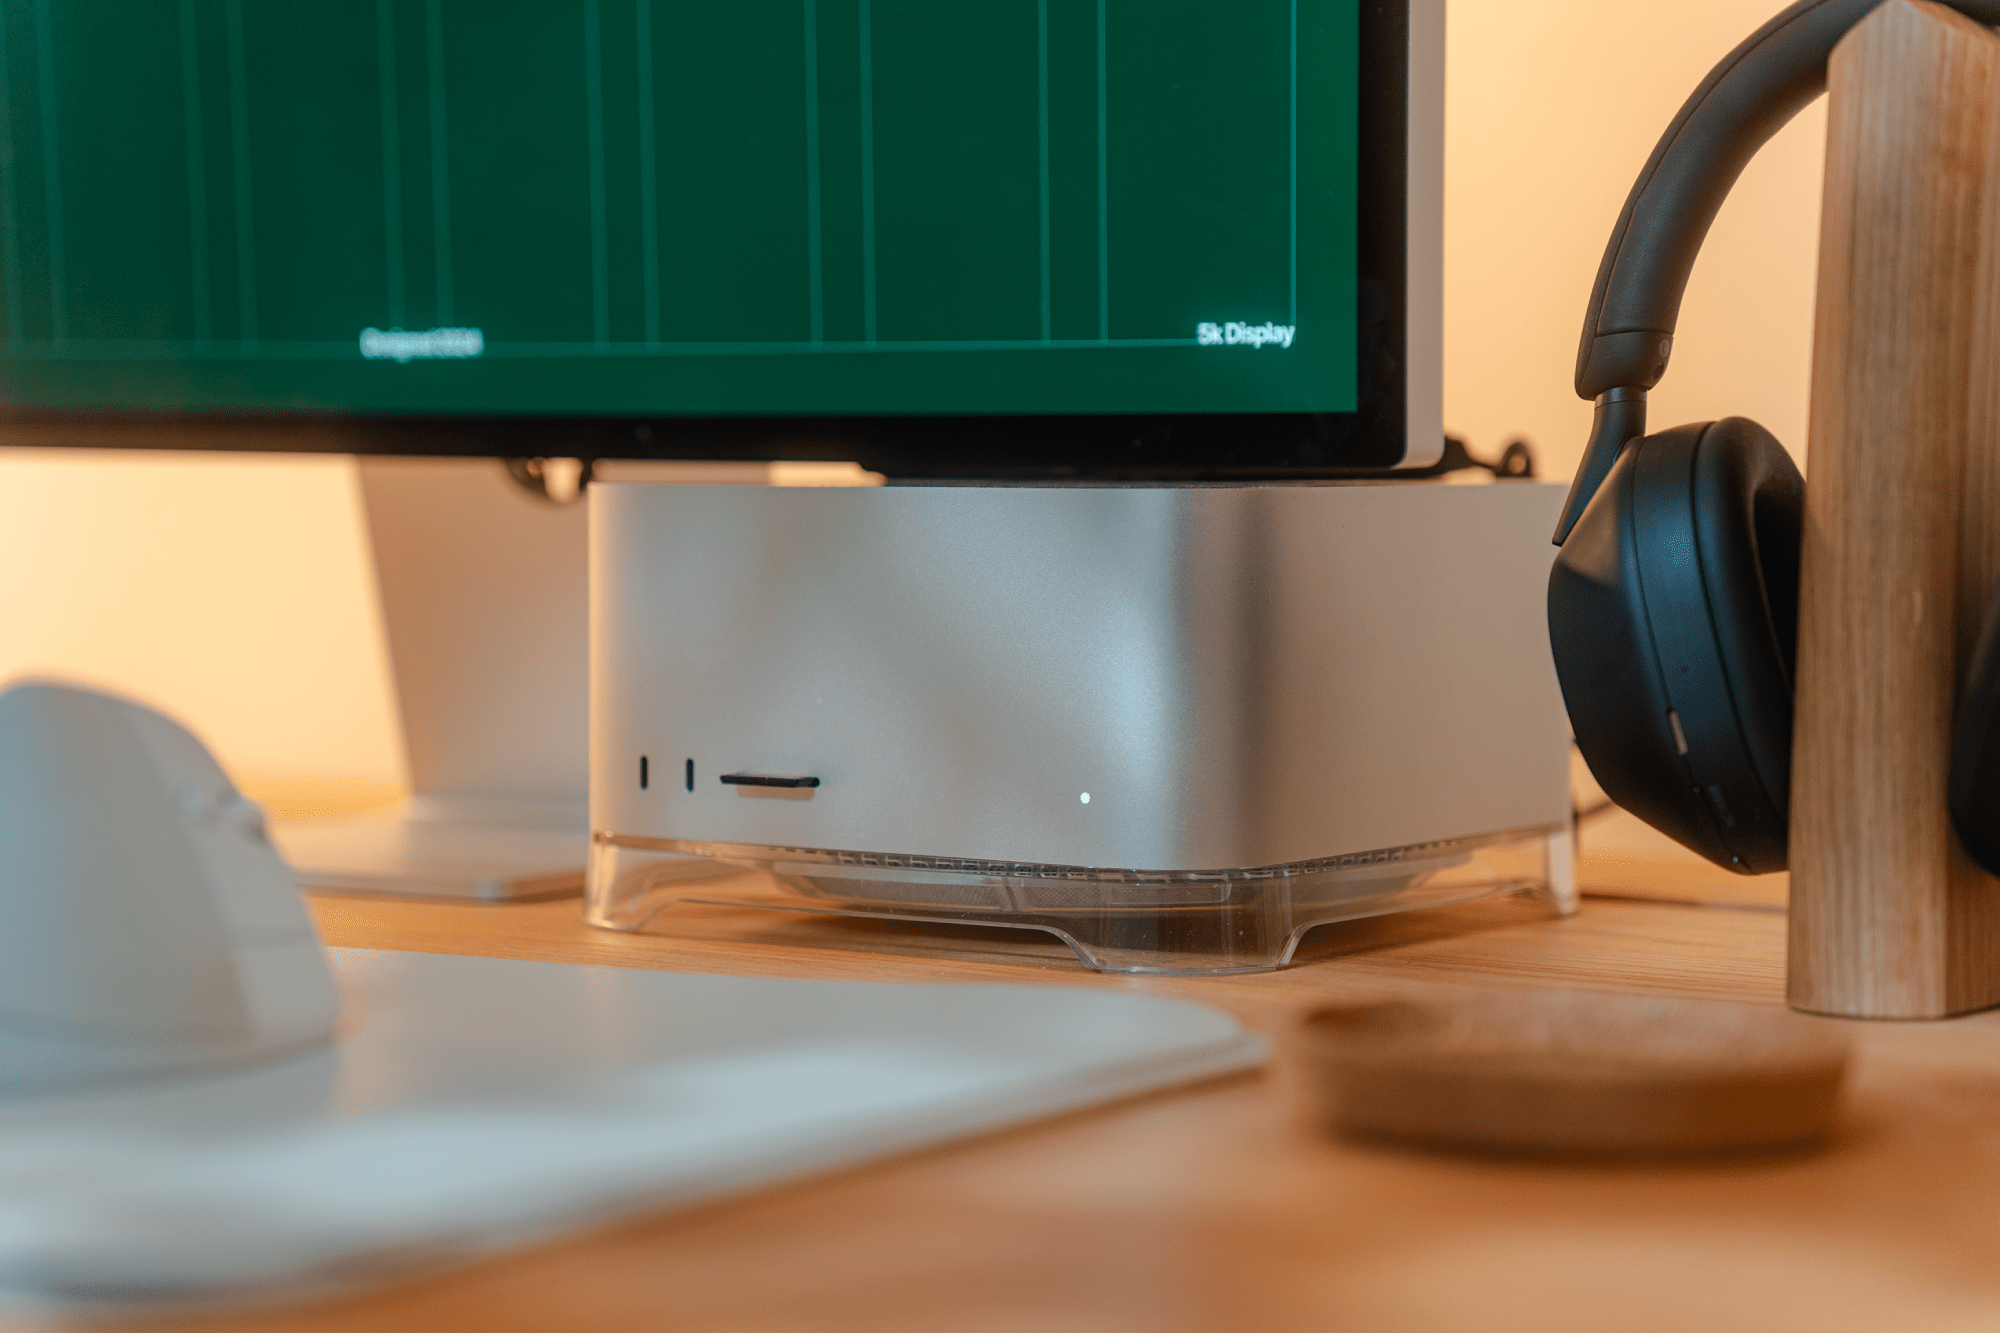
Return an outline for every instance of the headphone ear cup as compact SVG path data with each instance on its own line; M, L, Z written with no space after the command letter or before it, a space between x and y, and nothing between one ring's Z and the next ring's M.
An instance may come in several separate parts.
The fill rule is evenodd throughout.
M1947 801L1953 825L1969 856L1989 873L2000 874L2000 598L1995 599L1977 641L1955 717Z
M1805 482L1791 456L1767 430L1746 418L1727 418L1708 428L1695 455L1692 480L1697 543L1711 625L1745 754L1772 812L1776 825L1766 836L1776 839L1782 869L1788 816L1801 549Z
M1791 733L1791 659L1796 630L1797 567L1804 482L1783 448L1756 423L1735 418L1671 429L1629 444L1576 524L1551 573L1549 607L1552 648L1579 749L1609 796L1646 822L1719 864L1746 874L1784 869Z

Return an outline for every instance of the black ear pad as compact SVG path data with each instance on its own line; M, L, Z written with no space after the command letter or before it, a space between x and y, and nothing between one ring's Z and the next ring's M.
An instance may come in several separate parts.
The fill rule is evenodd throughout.
M1956 712L1947 802L1954 826L1968 854L1987 872L2000 875L2000 599L1996 599L1977 641Z
M1791 732L1791 685L1804 486L1795 464L1770 434L1749 420L1733 418L1668 430L1628 444L1560 550L1548 586L1552 651L1578 746L1609 797L1667 835L1723 866L1748 874L1785 869Z

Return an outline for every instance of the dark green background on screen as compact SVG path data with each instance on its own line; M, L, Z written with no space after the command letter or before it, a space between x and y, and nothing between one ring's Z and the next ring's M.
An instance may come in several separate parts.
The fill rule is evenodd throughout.
M1352 411L1356 408L1357 0L505 0L6 0L0 32L6 158L0 162L0 395L23 406L634 415ZM475 360L363 360L361 329L479 328L486 352ZM1196 346L1197 322L1296 325L1292 347Z

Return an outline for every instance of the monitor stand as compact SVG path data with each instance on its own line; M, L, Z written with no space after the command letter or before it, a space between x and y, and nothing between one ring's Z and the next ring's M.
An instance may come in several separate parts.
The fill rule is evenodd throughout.
M405 747L411 794L392 810L279 824L272 835L307 889L489 902L520 901L581 893L588 850L588 601L586 505L553 503L522 488L495 459L361 457L357 462ZM600 462L602 479L732 485L869 485L881 480L850 463Z
M557 504L529 492L495 459L358 458L360 495L369 530L410 781L409 798L389 810L278 824L272 836L307 889L486 902L521 901L581 893L588 853L588 529L584 503ZM849 462L713 462L613 460L596 464L599 479L687 484L828 487L880 485L883 479Z
M370 536L407 759L411 795L391 810L278 825L273 834L306 888L488 901L549 897L581 891L587 848L587 534L584 504L556 505L523 489L492 459L359 459L358 480Z

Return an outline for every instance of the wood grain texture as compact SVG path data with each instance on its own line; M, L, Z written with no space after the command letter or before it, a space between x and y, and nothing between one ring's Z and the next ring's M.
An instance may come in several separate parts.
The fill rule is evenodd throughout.
M1308 934L1289 970L1239 976L1178 978L1098 975L1085 970L1065 946L1021 932L691 905L661 912L645 933L613 933L585 925L575 899L516 905L428 903L316 894L312 902L328 944L521 958L679 971L828 979L1105 986L1189 998L1217 1005L1258 1027L1287 1021L1305 1008L1381 984L1430 983L1516 988L1562 984L1601 990L1782 1003L1784 917L1775 913L1590 900L1571 918L1551 919L1545 906L1521 895L1323 926Z
M1791 1153L1823 1143L1832 1130L1851 1045L1849 1025L1766 1006L1564 989L1365 1001L1322 1007L1298 1023L1288 1052L1319 1124L1358 1142L1578 1161Z
M1788 904L1789 874L1782 872L1756 876L1731 874L1645 825L1628 812L1612 807L1585 818L1578 831L1578 881L1585 897L1740 907L1777 912L1784 912Z
M645 1220L380 1293L309 1308L133 1326L149 1333L638 1333L1592 1333L1965 1332L2000 1323L2000 1278L1991 1261L1991 1198L2000 1181L2000 1123L1973 1113L1974 1098L2000 1095L1991 1028L1958 1034L1976 1069L1865 1051L1846 1138L1824 1154L1788 1161L1712 1167L1594 1170L1471 1161L1343 1147L1302 1126L1279 1074L1136 1103L701 1209Z
M1948 8L1922 0L1888 0L1842 40L1829 67L1830 106L1810 424L1791 811L1790 1001L1802 1010L1858 1016L1928 1018L2000 1003L2000 892L1958 853L1945 808L1951 719L1962 647L1961 606L1982 592L1990 557L1963 558L1979 533L1961 523L1960 498L1976 447L1969 445L1973 383L1991 378L1993 366L1972 364L1983 257L1992 247L1987 202L2000 171L1992 105L2000 94L2000 36Z
M1372 1150L1332 1142L1305 1123L1295 1066L1105 1108L693 1209L646 1218L343 1301L122 1326L154 1333L620 1333L653 1328L696 1333L1140 1333L1316 1333L1350 1329L1381 1333L1598 1333L1937 1330L2000 1326L2000 1271L1992 1264L1992 1203L2000 1185L2000 1013L1941 1024L1856 1026L1861 1049L1842 1126L1825 1152L1776 1162L1594 1170ZM673 934L617 935L583 926L575 901L506 906L410 903L316 894L313 901L329 943L742 974L1106 986L1202 999L1275 1033L1326 1000L1550 986L1783 1004L1783 917L1770 911L1587 900L1577 917L1554 921L1527 899L1492 900L1322 928L1300 966L1274 975L1167 980L1094 977L1053 952L1038 966L924 952L937 941L855 922L703 910L676 921ZM1700 893L1699 871L1665 865Z

